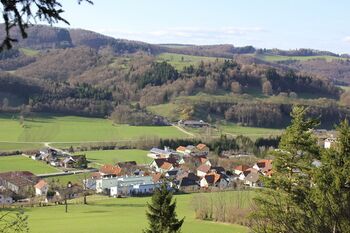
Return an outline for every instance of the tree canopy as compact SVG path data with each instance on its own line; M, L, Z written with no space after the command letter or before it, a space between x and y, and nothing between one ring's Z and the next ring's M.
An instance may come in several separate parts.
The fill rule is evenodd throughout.
M4 49L8 49L12 48L12 43L18 41L18 39L11 36L11 29L18 28L22 37L23 38L27 38L28 34L27 34L26 30L30 25L35 24L39 21L50 24L51 25L55 23L62 22L69 24L67 20L62 17L62 13L64 12L62 5L61 0L16 0L12 1L1 1L1 10L4 22L5 37L3 39L0 46L0 52ZM76 0L79 4L84 1L92 4L92 0Z

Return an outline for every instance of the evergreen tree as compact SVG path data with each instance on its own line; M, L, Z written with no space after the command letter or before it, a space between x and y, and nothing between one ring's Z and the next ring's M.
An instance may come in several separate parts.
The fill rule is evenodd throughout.
M325 150L322 156L322 164L320 168L316 170L315 184L315 194L314 199L316 200L318 208L318 213L321 219L320 223L322 223L319 228L319 232L326 232L341 233L350 232L350 174L349 176L350 168L350 128L347 121L343 121L337 129L338 133L337 143L332 148Z
M156 190L152 197L151 204L148 204L148 208L147 217L149 221L149 229L142 231L145 233L179 233L182 225L185 219L178 220L175 210L176 208L176 201L172 201L173 197L172 191L168 190L166 183L164 182L161 187Z
M319 157L319 148L310 130L318 125L316 120L309 120L305 118L306 109L302 107L294 107L291 114L292 120L291 124L282 136L279 148L274 154L273 169L273 177L264 179L265 187L254 200L257 208L251 217L252 221L252 228L254 232L277 233L318 232L310 226L314 225L318 216L316 216L315 205L311 198L310 189L312 185L312 181L311 177L312 173L311 165L314 159Z

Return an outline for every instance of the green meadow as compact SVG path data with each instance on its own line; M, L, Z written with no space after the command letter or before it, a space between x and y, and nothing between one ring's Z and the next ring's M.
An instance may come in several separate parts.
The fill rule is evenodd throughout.
M163 62L161 61L165 61L167 62L173 66L179 71L183 70L183 68L187 66L187 67L191 65L196 66L200 64L200 62L213 62L217 60L222 61L226 59L222 58L211 57L199 56L195 56L182 54L170 53L162 53L157 56L158 61Z
M291 60L302 61L306 61L316 59L325 59L326 61L339 60L346 60L346 58L331 56L325 56L327 55L321 56L289 56L271 55L253 55L260 59L271 62L286 61Z
M0 173L2 172L15 171L29 171L35 174L38 174L53 173L61 171L57 169L40 161L36 161L24 156L19 155L17 156L4 156L0 157Z
M156 127L158 126L140 126L118 125L107 119L70 116L57 116L45 114L41 114L32 118L26 118L22 126L18 118L9 114L0 114L0 146L0 150L30 149L42 146L42 142L73 143L86 143L103 142L137 140L143 138L150 138L154 137L161 138L182 138L188 136L172 126Z
M68 213L65 213L64 206L39 207L26 209L26 213L29 217L30 233L84 233L107 232L130 233L139 233L147 227L146 210L146 203L150 201L150 197L138 198L111 198L99 196L88 197L88 205L74 204L68 206ZM246 233L250 231L243 226L205 221L195 219L195 214L192 206L193 198L196 198L195 194L189 194L185 195L179 195L175 196L177 203L177 213L179 218L185 217L185 222L182 229L183 233L205 232L208 233ZM234 191L231 195L237 195ZM246 192L249 198L249 192Z
M83 180L87 178L90 178L92 173L78 173L80 174L63 175L59 176L55 176L47 178L45 179L49 182L50 182L54 181L59 183L64 186L66 186L68 183L69 182L76 184L78 184L82 185Z
M129 161L134 161L138 164L147 164L149 163L153 160L147 156L148 151L142 150L130 149L127 150L107 150L89 151L79 152L76 154L85 154L87 158L91 163L90 166L95 166L99 167L103 164L114 164L118 162Z

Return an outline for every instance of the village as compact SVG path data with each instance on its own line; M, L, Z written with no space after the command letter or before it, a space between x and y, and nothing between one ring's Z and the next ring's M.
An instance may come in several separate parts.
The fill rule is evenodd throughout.
M209 148L204 144L199 144L195 146L191 145L183 146L173 149L167 147L163 149L156 148L152 148L147 155L154 160L149 164L138 164L134 161L119 162L115 164L105 164L98 169L91 169L88 171L94 171L90 177L88 177L80 183L68 183L66 187L50 187L50 183L45 180L44 177L37 176L30 172L26 171L16 171L0 173L0 204L3 205L11 204L17 201L22 202L32 202L35 198L41 202L55 202L80 196L86 193L90 194L95 193L116 197L136 196L149 195L163 182L167 182L169 188L173 189L178 192L193 192L222 190L243 187L257 188L263 185L259 178L262 176L270 176L272 173L272 160L259 160L254 166L242 165L236 166L228 170L218 166L213 166L209 158ZM35 160L41 160L55 167L60 167L66 170L60 175L70 174L76 171L88 168L88 162L84 155L71 155L67 152L58 151L51 148L46 148L29 157Z
M144 196L151 195L161 183L166 182L168 187L178 193L205 192L211 192L227 190L260 188L264 187L263 178L273 176L273 160L255 158L248 163L246 157L255 157L251 155L239 155L240 164L224 166L218 165L209 148L206 144L200 143L196 145L183 145L176 148L153 148L149 150L146 156L152 160L149 164L139 164L135 161L125 161L112 164L103 164L98 168L89 167L89 162L84 154L73 155L67 150L61 150L50 147L44 148L30 155L24 155L30 158L60 169L56 175L59 177L79 173L86 174L80 182L76 183L68 182L63 186L51 183L47 179L51 174L36 175L28 171L15 171L0 173L0 205L10 205L17 202L24 203L62 203L66 200L82 196L97 194L113 197ZM317 129L314 133L323 147L327 149L331 147L336 140L332 133ZM229 161L231 158L222 158L223 161ZM315 165L319 164L315 160Z

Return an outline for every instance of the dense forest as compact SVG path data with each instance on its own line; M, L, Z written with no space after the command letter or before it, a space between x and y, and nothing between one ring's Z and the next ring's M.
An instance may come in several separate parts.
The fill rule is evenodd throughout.
M346 74L349 66L346 60L328 62L324 68L313 69L323 64L321 60L311 60L306 63L294 61L271 63L245 55L255 53L298 56L340 56L329 52L304 49L289 51L275 50L258 50L251 46L235 47L231 45L201 46L188 45L184 46L164 45L153 45L141 42L115 39L92 32L78 29L70 30L36 25L29 30L29 40L22 40L11 50L3 52L0 57L0 106L2 112L16 111L49 112L102 117L111 117L118 122L133 124L150 124L159 123L156 116L148 110L149 106L171 103L176 103L180 109L176 119L202 119L211 121L224 120L250 126L271 127L282 127L289 122L289 113L293 104L309 106L311 115L321 118L331 126L349 114L348 105L350 101L349 95L334 84L347 83ZM189 63L180 69L165 61L159 61L157 55L164 52L187 55L212 56L217 58L210 60L204 60L196 64ZM336 73L326 67L348 67ZM209 100L196 97L204 94L209 96ZM313 99L302 99L310 94ZM324 75L328 72L334 75Z

